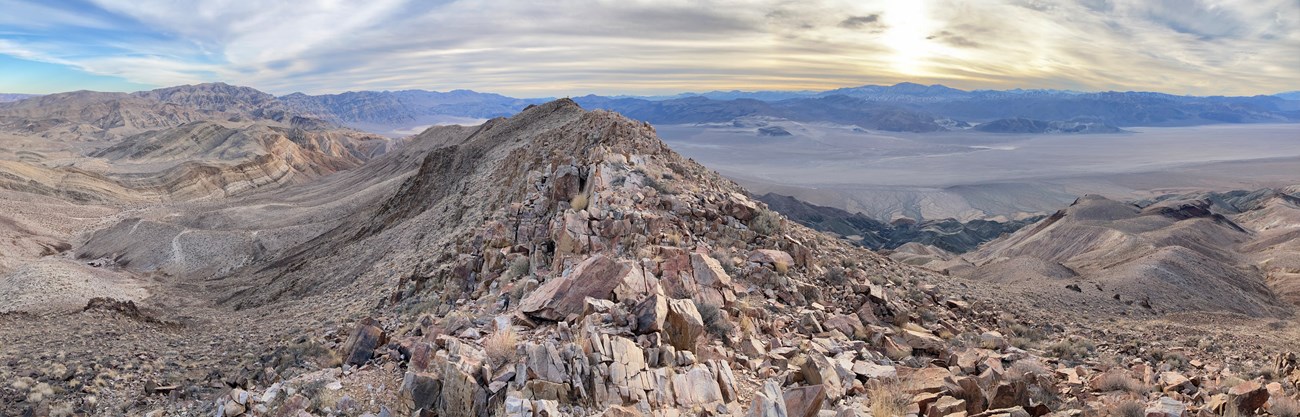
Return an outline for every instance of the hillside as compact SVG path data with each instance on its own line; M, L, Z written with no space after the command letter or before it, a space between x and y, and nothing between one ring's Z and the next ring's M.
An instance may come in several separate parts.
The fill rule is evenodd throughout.
M1177 394L1176 405L1201 410L1256 412L1272 394L1248 378L1242 367L1272 360L1296 335L1259 324L1166 330L1214 340L1216 351L1184 351L1182 360L1150 354L1171 344L1140 339L1157 321L1119 316L1090 316L1008 299L997 283L948 277L908 266L784 219L734 183L669 149L646 123L558 99L476 127L438 126L359 166L295 183L210 200L138 205L60 234L78 236L46 253L18 258L32 267L10 271L14 300L33 300L55 292L36 277L57 267L72 277L47 284L83 283L46 311L27 301L0 303L0 348L11 361L0 363L0 380L18 381L0 389L0 412L16 415L61 412L103 415L507 415L951 415L1077 415L1111 410L1144 394L1095 381L1150 381L1176 393L1189 390L1172 377L1200 380L1196 397ZM233 155L249 148L224 140L222 127L199 123L187 128L214 132L186 149L166 135L141 135L103 153L119 160L165 161L176 155ZM1067 216L1094 220L1135 219L1133 227L1215 219L1177 205L1153 205L1147 211L1098 202ZM1268 314L1284 307L1247 296L1205 306L1202 314L1218 318L1261 302ZM49 352L48 346L79 346L95 354ZM1236 336L1244 330L1269 332L1269 339Z

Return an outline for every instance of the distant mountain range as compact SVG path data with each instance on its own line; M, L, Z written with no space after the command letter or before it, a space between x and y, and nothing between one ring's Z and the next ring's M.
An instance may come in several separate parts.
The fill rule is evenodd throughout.
M24 94L14 94L0 93L0 103L17 101L32 97L36 95Z
M822 91L718 91L661 96L582 96L573 99L585 108L611 110L654 124L728 123L743 117L770 117L802 122L821 122L856 126L863 129L904 132L928 132L970 129L998 133L1113 133L1132 126L1179 126L1225 123L1300 122L1300 92L1248 97L1198 97L1146 92L1083 92L1060 90L961 90L945 86L902 83L890 86L869 85ZM552 98L518 98L466 90L443 92L417 90L365 91L320 95L297 93L276 97L259 91L254 106L274 104L272 110L393 136L409 135L435 124L477 124L486 119L511 115ZM17 94L0 94L0 102L21 100L32 96ZM168 88L135 94L167 94ZM222 106L220 100L202 104L215 108ZM241 88L218 83L202 85ZM217 100L211 95L191 99Z

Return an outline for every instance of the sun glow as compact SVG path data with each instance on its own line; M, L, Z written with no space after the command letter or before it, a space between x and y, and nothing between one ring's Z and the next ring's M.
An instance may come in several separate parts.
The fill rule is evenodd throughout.
M883 15L888 28L880 39L895 52L889 58L891 64L899 73L912 76L929 76L928 66L929 60L937 52L935 43L926 38L932 33L934 23L927 15L924 1L905 1L891 2Z

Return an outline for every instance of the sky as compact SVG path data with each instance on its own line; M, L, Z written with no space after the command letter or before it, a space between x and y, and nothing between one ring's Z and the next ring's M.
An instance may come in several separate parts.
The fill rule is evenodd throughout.
M658 94L718 90L821 90L869 84L936 83L964 89L1055 88L1087 91L1130 90L1199 95L1255 95L1300 90L1300 0L657 0L455 0L308 0L286 1L206 0L0 0L0 92L37 94L74 90L127 91L217 81L254 87L274 94L413 89L471 89L524 97L576 96L586 94Z

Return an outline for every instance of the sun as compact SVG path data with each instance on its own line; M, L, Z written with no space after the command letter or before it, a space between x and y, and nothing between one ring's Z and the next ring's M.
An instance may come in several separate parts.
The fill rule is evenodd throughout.
M936 44L927 39L933 32L935 22L928 16L925 1L905 1L891 2L881 17L888 26L880 40L894 52L889 57L891 66L901 74L912 76L922 76L931 75L927 69L930 58L934 57L937 51Z

